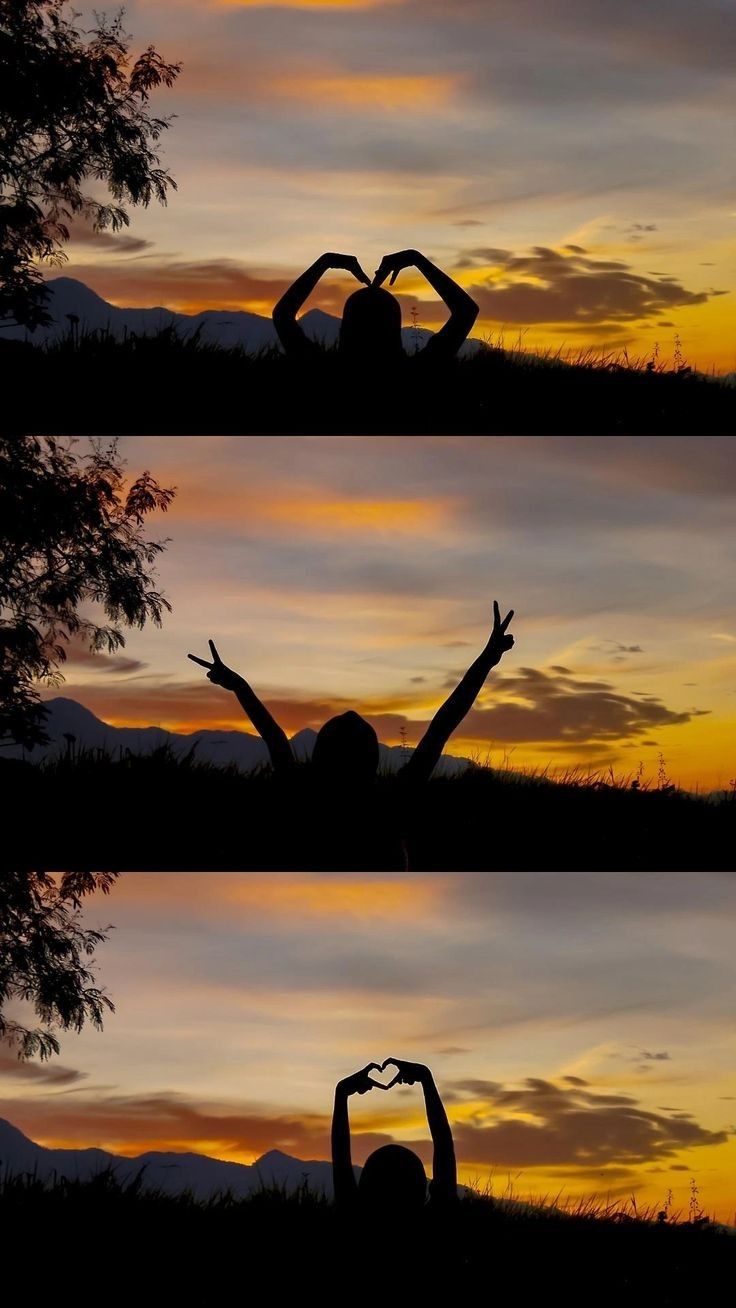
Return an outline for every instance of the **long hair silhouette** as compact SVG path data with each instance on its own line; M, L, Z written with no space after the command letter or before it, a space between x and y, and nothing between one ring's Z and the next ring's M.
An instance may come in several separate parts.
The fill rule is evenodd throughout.
M318 348L306 335L297 318L297 314L324 274L330 270L348 271L363 285L363 289L353 293L344 306L339 342L340 353L350 362L378 359L384 362L400 360L404 353L401 334L401 309L398 300L381 285L388 278L392 287L403 268L416 268L445 303L450 315L448 320L428 341L420 353L436 360L452 358L467 337L479 312L478 306L461 286L417 250L405 250L384 256L371 282L355 256L330 252L322 255L293 282L272 310L273 322L285 353L294 358L313 358Z
M358 1197L363 1207L370 1211L389 1208L409 1212L420 1210L427 1200L427 1178L424 1166L417 1154L405 1146L394 1144L378 1147L367 1159L362 1169L358 1185Z
M317 735L312 756L312 766L319 779L330 782L338 782L343 785L347 782L364 783L373 779L377 773L379 762L379 744L377 735L373 727L355 711L351 710L327 720Z
M394 360L402 357L404 353L401 334L401 310L399 302L390 292L380 286L370 286L359 289L349 296L344 306L339 339L339 348L346 359L351 360L379 357L388 360Z

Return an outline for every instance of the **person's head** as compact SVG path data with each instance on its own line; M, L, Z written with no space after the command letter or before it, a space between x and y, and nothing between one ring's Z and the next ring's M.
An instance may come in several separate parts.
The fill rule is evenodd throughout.
M358 1187L359 1198L364 1208L376 1213L399 1210L404 1214L418 1213L424 1206L427 1196L427 1179L423 1164L417 1155L405 1146L390 1144L379 1148L368 1157L362 1169Z
M352 710L332 718L324 724L317 735L312 756L312 766L322 779L342 784L368 782L375 778L379 763L379 747L376 731L358 714Z
M350 295L344 306L339 342L341 355L355 360L376 359L383 361L401 358L404 354L401 333L401 310L398 300L385 287L369 286L360 289Z

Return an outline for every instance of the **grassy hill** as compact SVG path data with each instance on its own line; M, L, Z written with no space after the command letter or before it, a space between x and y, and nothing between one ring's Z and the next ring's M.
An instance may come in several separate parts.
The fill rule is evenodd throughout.
M308 365L294 363L270 347L256 354L203 341L197 333L182 339L172 327L151 335L129 335L122 341L107 331L71 332L64 338L43 344L0 339L0 367L14 380L5 397L3 424L17 432L86 435L177 433L372 434L733 434L736 429L736 387L726 380L701 374L682 364L672 370L649 361L581 353L572 361L559 354L537 355L490 346L440 367L426 367L419 356L407 358L389 372L368 366L350 371L334 348L318 349Z
M345 1217L328 1202L305 1189L289 1198L274 1187L237 1201L221 1195L207 1203L142 1191L139 1182L120 1186L109 1173L91 1181L45 1185L30 1176L0 1183L0 1224L7 1253L4 1282L53 1290L53 1302L76 1303L91 1294L102 1302L149 1304L218 1306L257 1300L283 1305L298 1299L331 1304L431 1302L506 1302L523 1308L538 1303L666 1306L724 1302L736 1268L736 1233L698 1216L682 1222L665 1212L639 1214L629 1205L586 1205L568 1212L541 1206L513 1206L475 1195L460 1201L453 1215L425 1211L418 1219L365 1222Z
M558 782L541 775L479 767L411 789L400 776L383 775L363 791L338 792L320 787L309 763L300 764L289 779L279 778L264 770L246 775L235 768L197 762L195 750L182 759L165 746L145 756L76 748L39 764L0 758L0 783L8 814L23 815L6 824L5 853L21 867L195 870L511 870L733 870L736 829L736 792L699 797L668 785L647 789L628 777L573 774Z

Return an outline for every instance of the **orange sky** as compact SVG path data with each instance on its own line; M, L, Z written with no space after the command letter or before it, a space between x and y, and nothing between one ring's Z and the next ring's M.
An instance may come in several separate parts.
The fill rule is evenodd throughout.
M726 145L732 109L725 10L718 0L672 5L672 0L624 0L614 9L566 0L552 9L541 0L502 0L490 10L475 0L377 0L194 4L192 0L131 0L125 16L137 50L151 42L183 68L173 89L156 95L156 112L176 115L161 142L163 161L179 184L167 207L132 211L132 227L120 236L75 228L65 270L119 306L163 305L183 312L240 308L267 315L287 284L325 249L352 253L370 270L390 251L418 247L475 294L481 310L474 334L531 349L628 351L630 357L672 363L677 350L690 365L727 372L736 369L732 314L734 212ZM423 280L406 271L396 285L407 324L415 307L422 325L436 328L445 312ZM337 314L354 283L336 274L320 284L310 303Z
M130 1156L152 1148L192 1150L247 1163L274 1146L302 1158L328 1158L332 1094L336 1080L368 1062L394 1054L431 1065L451 1119L462 1178L516 1194L626 1197L661 1206L671 1188L676 1208L687 1214L692 1178L704 1210L732 1222L736 1203L734 1184L733 924L735 884L728 874L325 874L142 874L124 874L107 901L87 908L89 925L116 924L99 954L100 978L117 1004L103 1031L63 1037L61 1059L23 1069L9 1054L0 1060L0 1114L49 1147L101 1147ZM407 1142L432 1164L420 1094L415 1087L350 1103L356 1161L389 1139Z
M493 598L514 611L515 646L488 680L474 708L449 743L450 753L524 767L607 769L630 776L643 765L645 779L656 783L662 754L670 780L703 790L727 787L734 774L736 634L733 623L733 458L726 438L158 438L132 437L120 443L132 473L146 467L178 492L167 517L150 529L171 539L160 561L160 581L174 608L161 629L129 632L124 652L114 660L71 649L62 691L114 725L158 725L184 733L204 726L252 730L233 697L201 677L185 654L207 654L207 638L214 637L222 658L247 678L290 734L352 707L368 717L385 743L416 742L434 712L486 642Z

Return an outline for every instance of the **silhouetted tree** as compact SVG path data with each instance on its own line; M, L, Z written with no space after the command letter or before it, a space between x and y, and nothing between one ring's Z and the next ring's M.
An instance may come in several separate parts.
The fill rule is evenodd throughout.
M148 110L150 92L161 85L172 86L181 65L166 63L151 45L131 65L129 36L122 27L122 11L113 20L95 14L95 26L88 30L78 27L79 15L69 10L67 0L0 0L0 316L32 329L51 320L44 308L47 293L37 260L63 263L62 243L70 237L68 223L77 215L96 230L128 226L125 204L148 205L153 198L166 204L167 189L176 185L151 149L171 120L151 117ZM87 179L104 183L114 203L104 203L81 190Z
M96 890L108 893L118 873L71 872L55 877L47 873L5 869L0 880L0 1040L16 1048L21 1059L38 1054L42 1060L59 1051L59 1043L50 1026L81 1031L87 1020L101 1030L104 1011L115 1011L112 1001L95 984L88 960L93 961L95 946L105 940L109 926L99 931L81 927L82 898ZM22 1024L23 1010L18 1007L18 1017L8 1015L7 1005L29 1003L45 1027L33 1029Z
M146 540L143 529L145 515L156 509L166 510L176 491L162 488L146 470L125 489L124 464L114 440L106 446L93 440L89 454L77 454L74 441L42 437L0 437L0 744L13 742L31 748L48 740L43 725L46 711L39 698L37 681L57 686L63 679L59 671L72 636L93 651L115 651L126 643L119 625L143 627L148 619L160 626L169 601L154 588L152 564L167 542Z

